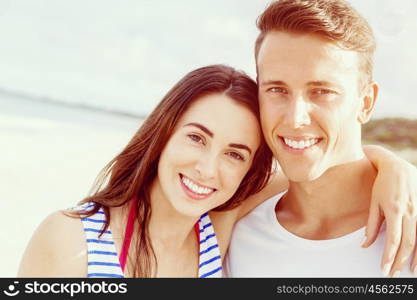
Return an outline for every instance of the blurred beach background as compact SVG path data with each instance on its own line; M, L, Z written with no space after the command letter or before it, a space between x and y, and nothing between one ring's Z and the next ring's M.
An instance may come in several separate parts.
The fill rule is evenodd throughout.
M0 192L0 238L2 242L0 253L0 277L15 277L21 257L31 235L41 221L51 212L72 206L87 195L98 173L125 145L147 115L173 85L190 70L209 64L224 63L245 71L254 78L255 70L253 47L257 32L255 20L269 2L264 0L250 1L228 0L195 1L103 0L0 0ZM375 66L375 79L382 85L373 121L364 128L364 141L385 145L417 166L417 58L417 24L415 17L417 2L410 0L350 0L352 4L366 17L373 27L378 41Z

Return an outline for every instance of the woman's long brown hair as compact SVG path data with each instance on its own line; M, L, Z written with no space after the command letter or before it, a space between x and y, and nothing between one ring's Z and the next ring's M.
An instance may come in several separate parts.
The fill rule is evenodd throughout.
M91 211L80 212L79 215L90 216L94 214L102 207L105 213L106 221L102 233L106 230L110 223L109 207L119 207L132 200L136 201L138 230L136 246L137 250L133 273L133 277L152 277L157 268L156 257L149 238L148 227L151 214L150 187L157 174L159 158L178 121L193 101L204 95L210 94L223 93L248 108L259 118L259 111L257 97L257 84L245 74L225 65L213 65L194 70L181 79L166 95L141 126L127 145L101 172L97 179L91 195L83 200L80 204L90 202L95 204ZM225 210L233 208L249 196L261 190L269 179L272 161L272 154L261 136L261 144L256 153L251 167L232 198L214 210Z

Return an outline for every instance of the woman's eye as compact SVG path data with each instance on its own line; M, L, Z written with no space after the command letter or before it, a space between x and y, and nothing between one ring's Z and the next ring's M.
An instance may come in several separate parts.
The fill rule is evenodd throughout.
M187 135L188 138L197 143L204 144L204 140L198 135L194 134L191 134Z
M245 161L244 157L238 153L234 152L228 152L228 155L235 159L236 159L240 161Z

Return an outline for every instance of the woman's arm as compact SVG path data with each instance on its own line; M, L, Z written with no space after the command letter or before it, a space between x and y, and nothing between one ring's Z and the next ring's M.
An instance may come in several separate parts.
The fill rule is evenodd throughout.
M381 265L384 274L393 276L397 271L401 270L404 264L413 252L415 246L416 238L417 206L417 168L384 148L377 146L366 146L364 149L367 156L377 168L378 172L373 188L369 219L366 230L366 240L363 244L363 247L368 247L376 240L382 223L385 217L387 232L387 238ZM410 267L412 271L416 274L417 256L415 255Z
M79 219L69 217L60 212L55 212L47 217L39 226L33 235L26 249L21 261L17 277L86 277L87 273L87 261L85 236L83 231L82 224Z

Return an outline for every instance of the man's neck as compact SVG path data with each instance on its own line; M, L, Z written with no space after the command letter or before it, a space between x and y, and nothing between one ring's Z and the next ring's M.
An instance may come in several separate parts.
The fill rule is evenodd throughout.
M304 182L290 182L290 186L288 192L278 204L276 210L277 220L288 230L293 233L304 238L316 240L336 238L350 233L366 225L368 215L373 183L376 175L376 171L366 157L363 159L330 168L320 177L314 181Z

